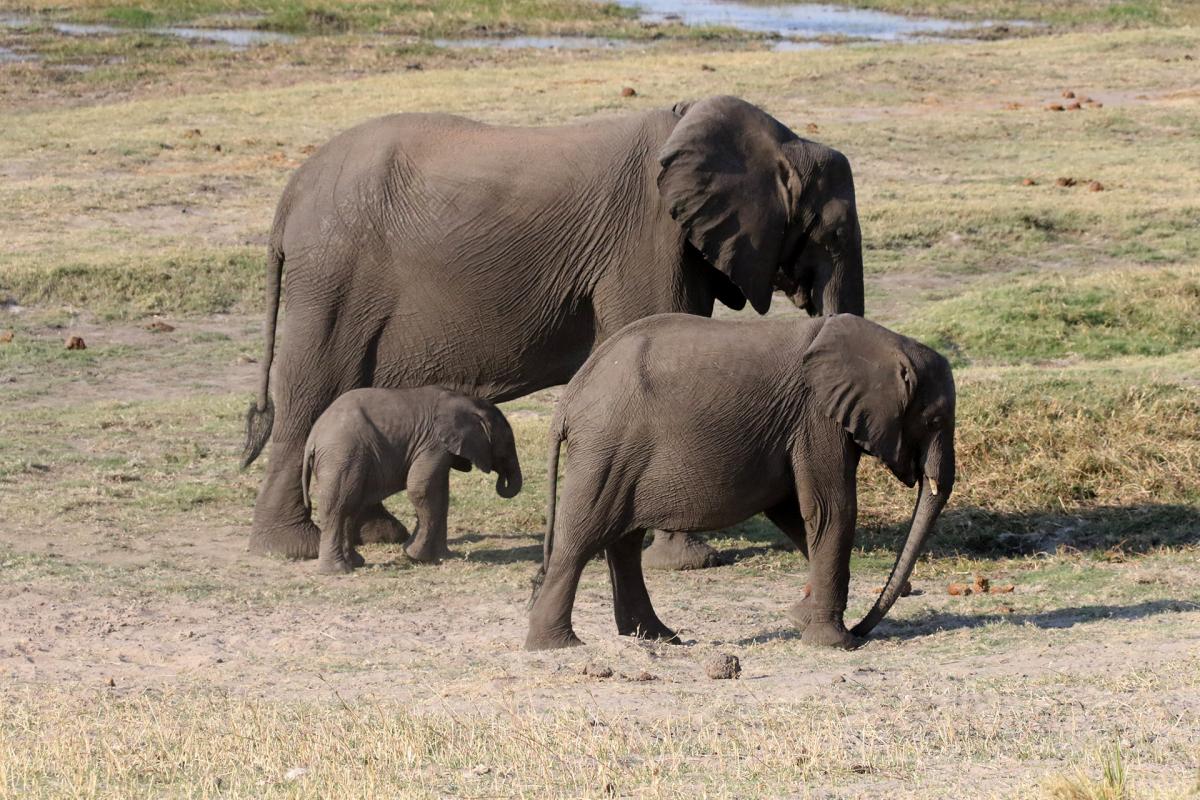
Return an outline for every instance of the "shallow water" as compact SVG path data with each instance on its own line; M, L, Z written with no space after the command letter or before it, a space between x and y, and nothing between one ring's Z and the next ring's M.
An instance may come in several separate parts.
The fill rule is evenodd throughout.
M215 29L174 26L141 28L128 28L102 24L89 24L39 21L26 17L0 16L0 27L13 28L47 27L69 36L82 36L139 33L177 37L190 40L216 42L240 49L259 44L289 42L296 38L287 34L249 29Z
M622 5L640 9L644 20L656 22L677 21L689 26L716 25L792 38L815 38L825 36L843 36L855 38L889 41L978 27L978 23L968 23L932 18L909 17L881 12L810 3L761 5L721 0L616 0Z
M30 53L18 52L6 47L0 46L0 63L16 63L37 60L37 55Z
M491 49L552 49L575 50L600 49L626 49L637 46L637 42L599 37L573 36L550 36L544 37L518 36L512 37L472 38L464 39L436 39L432 42L439 47L458 49L486 48Z

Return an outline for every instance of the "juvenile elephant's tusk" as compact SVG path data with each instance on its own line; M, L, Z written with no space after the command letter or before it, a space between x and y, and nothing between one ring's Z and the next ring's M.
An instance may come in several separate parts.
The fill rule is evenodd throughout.
M929 481L931 490L931 494L935 496L938 495L938 486L935 479L929 478Z

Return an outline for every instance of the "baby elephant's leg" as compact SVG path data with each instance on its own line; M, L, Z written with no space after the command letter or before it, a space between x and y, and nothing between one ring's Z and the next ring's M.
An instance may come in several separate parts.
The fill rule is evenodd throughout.
M410 467L407 480L408 494L417 514L417 524L413 534L405 549L409 557L419 562L436 563L451 556L447 543L447 517L449 501L449 476L451 457L444 453L429 453L420 455Z

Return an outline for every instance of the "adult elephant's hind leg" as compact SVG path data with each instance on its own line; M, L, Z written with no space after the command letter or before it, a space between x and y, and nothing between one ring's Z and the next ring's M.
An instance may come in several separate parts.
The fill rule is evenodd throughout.
M606 548L606 556L613 593L615 619L619 634L638 638L663 640L672 643L680 643L677 635L658 619L650 600L641 567L642 549L645 531L639 530L628 534Z
M272 443L266 470L254 508L253 525L249 546L251 552L293 559L309 559L318 557L320 533L304 505L300 488L301 470L305 437L276 438Z
M357 535L356 543L371 544L396 544L406 542L409 538L410 534L406 527L389 512L382 503L366 507L362 513L362 523Z
M647 569L670 570L678 571L709 568L722 565L721 559L716 550L692 533L654 531L652 543L642 555L642 563Z
M525 644L527 650L555 649L581 645L582 643L574 633L571 620L574 601L579 581L585 566L595 552L558 548L553 551L540 588L537 593L530 612L529 628Z

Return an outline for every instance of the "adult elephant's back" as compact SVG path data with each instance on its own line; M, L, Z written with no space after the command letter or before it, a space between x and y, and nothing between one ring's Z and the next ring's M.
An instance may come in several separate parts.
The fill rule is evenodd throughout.
M268 274L267 350L257 402L250 410L244 464L254 460L270 435L275 449L257 502L252 548L297 557L315 556L316 534L299 495L300 455L311 423L337 395L355 387L442 385L499 401L567 381L597 343L632 320L663 312L711 314L714 298L738 308L748 299L763 312L778 268L781 284L833 311L861 305L861 267L851 178L840 153L800 139L761 110L733 98L716 98L693 105L550 128L496 127L445 114L400 114L369 121L334 138L298 169L285 190L272 230ZM858 296L843 300L835 263L814 257L823 225L843 235L841 266L856 265ZM280 276L286 263L286 316L278 354L273 344ZM384 527L398 526L380 508L374 512ZM273 357L276 409L269 401Z

